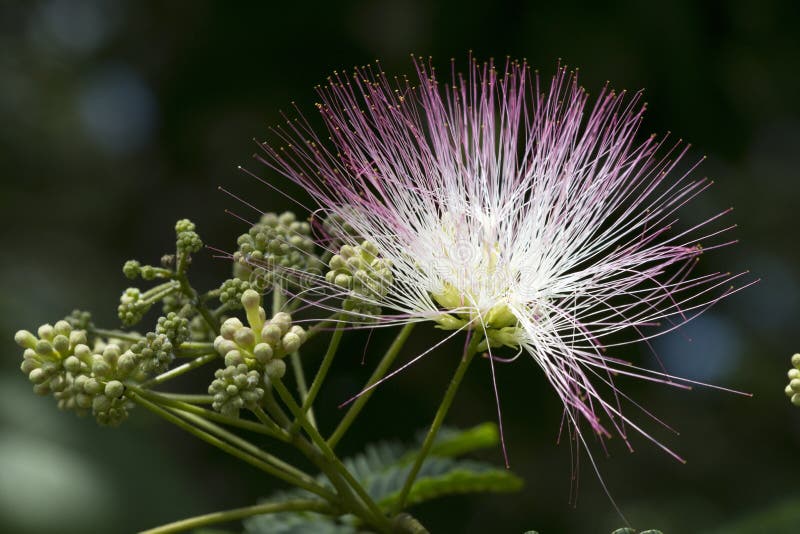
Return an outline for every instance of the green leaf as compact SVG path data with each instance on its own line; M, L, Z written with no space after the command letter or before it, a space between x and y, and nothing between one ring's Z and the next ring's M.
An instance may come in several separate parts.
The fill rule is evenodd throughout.
M460 430L449 428L442 428L439 432L438 437L431 450L431 456L437 456L454 457L463 455L476 450L496 447L499 442L499 432L496 423L485 423L466 430Z
M447 495L480 492L511 492L520 490L524 482L508 470L495 468L489 464L465 460L457 460L433 457L424 462L419 474L412 487L407 500L408 504L416 504ZM381 486L383 496L375 496L383 507L393 506L399 497L400 491L409 469L405 466L395 472L389 471L383 477L391 480L391 485L379 479L371 484L370 490L374 490L377 483L384 482Z

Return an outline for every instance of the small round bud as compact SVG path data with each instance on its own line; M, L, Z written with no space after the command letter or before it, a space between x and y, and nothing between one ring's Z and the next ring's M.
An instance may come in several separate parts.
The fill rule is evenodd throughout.
M52 345L47 341L41 338L37 343L35 349L36 353L40 355L45 356L52 355L53 349Z
M262 339L267 343L273 346L277 345L281 338L282 333L280 327L274 324L266 324L262 330L261 335Z
M92 395L96 395L100 393L103 389L102 385L97 379L93 378L89 378L84 382L83 386L83 390L88 394Z
M87 344L87 339L86 332L82 330L73 330L69 335L69 344L74 347L80 344Z
M265 369L266 374L269 378L274 379L278 379L282 378L285 374L286 370L286 365L284 361L279 359L273 359L266 364Z
M123 273L126 278L130 279L134 279L138 278L141 273L141 266L139 262L135 260L127 260L123 266Z
M278 312L270 321L270 323L278 325L283 333L287 332L291 324L292 318L288 313L282 312Z
M20 347L24 348L33 349L36 347L37 341L36 337L30 332L26 330L18 330L15 335L15 341Z
M44 339L48 340L52 339L54 335L54 331L53 326L49 324L45 324L38 328L37 332L39 339Z
M67 321L61 320L56 322L53 328L55 335L60 335L68 337L72 329L70 324Z
M791 361L793 367L800 369L800 353L797 353L792 356Z
M262 365L266 363L273 358L274 351L270 345L266 343L259 343L253 348L253 353L257 361Z
M243 307L247 310L253 310L257 308L260 304L261 300L261 296L255 290L249 289L242 294L241 301Z
M128 375L136 367L137 361L136 355L132 351L128 350L119 357L117 361L117 368L120 373L124 376Z
M785 388L785 393L788 397L792 397L795 393L795 392L791 386L792 385L786 385Z
M64 368L69 372L75 374L79 373L82 365L79 359L73 355L66 358L63 363Z
M231 350L225 355L224 359L226 366L235 366L244 363L244 358L239 350Z
M282 339L284 350L288 353L298 350L302 342L299 336L296 333L288 332Z
M254 346L256 339L255 334L251 328L247 327L243 327L236 332L234 336L234 341L239 345L243 347L250 348Z
M231 317L230 319L226 319L220 328L219 332L222 337L226 339L232 339L240 329L244 327L241 321L235 317Z
M790 380L798 378L800 378L800 370L794 368L789 370L787 374ZM37 351L38 353L38 349L37 347Z
M31 382L35 384L40 384L44 382L44 381L48 379L47 373L41 368L36 368L29 372L28 378Z
M87 345L83 344L78 344L74 349L74 355L82 361L87 362L91 359L92 354L91 350Z
M796 392L800 392L800 379L792 379L789 384L792 389Z
M112 380L107 383L105 387L104 392L105 396L112 398L116 398L121 397L124 391L124 386L121 382L116 380Z
M791 400L792 404L796 406L800 406L800 393L795 393L791 398Z

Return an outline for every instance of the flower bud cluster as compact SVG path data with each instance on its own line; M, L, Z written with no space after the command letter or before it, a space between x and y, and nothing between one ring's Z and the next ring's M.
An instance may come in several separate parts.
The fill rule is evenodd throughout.
M380 314L381 310L380 306L376 303L385 297L393 281L390 262L378 256L377 246L368 241L364 241L358 246L345 245L341 247L340 252L332 257L329 263L330 270L326 274L326 280L330 283L349 291L349 296L343 301L343 309L351 313L358 319L365 317L373 317Z
M132 287L127 288L120 297L120 303L117 310L119 318L124 325L129 326L133 325L139 322L155 303L170 295L179 289L180 285L177 281L169 281L152 288L143 293L138 288Z
M238 249L233 256L235 261L246 267L244 271L239 267L238 276L248 275L252 280L252 273L258 274L258 284L265 286L259 289L264 289L274 283L276 277L297 284L301 283L299 272L319 272L321 263L314 251L314 242L311 237L311 228L308 222L297 220L295 214L287 211L279 215L272 213L265 213L257 223L247 233L240 236L237 241Z
M172 345L176 347L188 339L190 334L189 324L189 320L181 316L174 312L170 312L165 316L161 316L157 321L155 333L165 335Z
M241 307L241 299L243 294L246 290L251 289L251 285L248 281L237 278L225 280L220 287L219 301L228 309L236 309Z
M175 358L174 352L174 348L177 344L174 345L166 333L148 332L143 339L131 345L125 355L131 354L138 367L141 375L145 376L160 373L166 371ZM188 331L188 324L186 328Z
M123 266L123 274L127 277L125 278L134 279L141 278L145 280L152 280L158 278L167 278L172 275L172 271L168 269L157 267L150 265L141 265L137 260L128 260Z
M791 360L792 367L788 372L789 382L785 388L785 393L790 398L793 405L800 407L800 353L792 355Z
M196 225L187 219L178 220L175 226L176 236L176 251L179 256L184 255L188 255L197 252L202 249L203 243L200 237L195 231Z
M46 324L40 327L36 336L25 330L18 331L14 340L25 349L21 369L34 385L34 392L41 395L53 394L61 409L74 411L80 415L92 413L100 425L116 426L128 417L128 401L123 397L124 387L122 381L136 369L137 360L115 344L101 345L101 352L95 353L87 346L86 331L74 329L67 321L60 321L53 325Z
M306 333L302 327L292 324L291 315L282 312L267 321L265 310L260 306L261 298L255 290L246 290L241 297L241 302L247 313L247 327L237 318L229 318L221 324L220 335L214 340L214 348L223 356L226 367L215 372L215 379L209 387L208 392L214 397L213 408L227 415L236 416L241 408L254 406L263 397L265 380L282 378L286 370L286 365L283 360L285 356L297 350L306 339Z
M342 240L352 241L361 239L356 229L344 220L344 218L337 214L331 214L323 220L323 230L329 235L333 241L337 241L341 243Z

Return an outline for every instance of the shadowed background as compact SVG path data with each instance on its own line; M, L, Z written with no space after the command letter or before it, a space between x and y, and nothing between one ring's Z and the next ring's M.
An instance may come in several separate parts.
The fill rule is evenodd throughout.
M266 212L293 207L267 187L235 170L241 163L281 185L276 176L250 159L254 137L263 138L293 99L313 116L314 88L333 70L379 59L389 74L412 74L409 52L430 56L444 70L452 56L463 66L470 48L478 58L524 57L548 77L559 60L580 68L581 83L594 95L608 79L616 89L645 89L649 108L641 134L670 131L693 144L689 159L709 155L696 175L713 177L717 184L681 213L691 222L733 206L739 244L702 257L700 272L750 270L764 281L721 303L708 314L655 344L669 372L754 393L753 399L701 388L690 392L619 379L626 392L682 433L676 437L647 422L654 435L689 461L682 466L643 439L634 437L634 455L612 439L610 459L594 449L608 490L634 526L674 532L763 532L764 521L774 521L771 532L790 532L800 519L800 498L794 466L800 444L800 414L783 395L790 354L799 350L800 274L796 232L800 135L798 9L794 2L664 2L644 4L552 3L392 0L352 2L123 2L49 0L0 3L0 147L2 242L0 272L0 531L23 533L129 532L194 514L251 503L277 486L270 480L137 409L120 429L100 429L91 421L58 412L52 398L36 398L18 367L22 352L13 342L13 331L60 319L75 307L92 310L97 324L115 328L117 297L127 285L120 265L130 257L153 263L174 245L173 224L178 217L192 218L206 243L230 250L247 227L222 212L227 207L255 220L255 215L215 189L222 184ZM555 444L561 415L558 399L532 362L522 359L498 370L512 468L528 482L521 494L449 498L415 510L433 532L607 532L623 523L586 462L582 466L577 509L569 505L570 447ZM385 438L409 439L430 421L459 355L457 345L444 348L381 388L341 446L342 453L358 451L365 442ZM357 390L376 361L361 365L365 335L350 333L320 399L319 417L332 429L338 404ZM464 428L496 417L486 361L472 367L448 421ZM200 252L193 266L193 278L200 289L223 280L231 265ZM441 334L423 327L403 354L413 356ZM655 366L645 350L623 348L618 355ZM390 342L386 335L374 335L368 355L379 351ZM483 456L500 463L499 450ZM205 388L199 378L185 387Z

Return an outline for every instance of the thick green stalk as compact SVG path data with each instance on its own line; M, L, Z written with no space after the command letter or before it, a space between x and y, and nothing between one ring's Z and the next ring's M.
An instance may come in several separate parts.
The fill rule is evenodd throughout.
M89 328L88 332L97 336L108 338L114 338L126 341L135 342L142 340L145 337L138 334L123 331L93 328Z
M127 388L155 403L178 409L182 411L200 416L206 419L242 429L266 435L282 441L288 442L289 440L286 434L278 428L266 428L262 425L252 421L232 418L216 412L161 394L162 393L142 389L133 385L126 385Z
M401 330L381 360L364 387L365 390L379 381L385 375L408 338L416 323L408 323ZM327 442L331 449L334 449L338 443L347 431L374 391L373 388L361 394L353 403Z
M207 514L185 519L144 531L140 534L170 534L220 523L233 521L257 515L281 512L287 512L310 511L328 514L335 513L335 509L329 503L313 500L293 500L277 503L266 503Z
M348 510L368 522L375 523L378 527L382 517L374 517L369 508L362 504L337 470L319 450L298 433L288 434L292 444L324 473L336 490ZM272 418L285 429L290 429L291 423L288 417L273 396L272 387L265 392L264 403ZM299 413L299 408L285 387L281 382L286 396L291 402L292 406L296 407ZM258 407L255 412L261 421L270 420Z
M301 401L305 404L306 400L308 399L309 393L299 352L295 351L290 356L293 372L297 386ZM316 427L316 420L313 409L313 406L309 406L307 413L310 422Z
M159 395L172 400L190 404L213 404L213 396L201 394L186 394L162 392L158 392Z
M315 399L321 388L336 354L344 332L341 322L332 335L327 351L313 381L307 397L302 404L302 413L307 415L311 408ZM313 419L313 415L308 414L307 417L311 425L316 429L316 425ZM295 421L290 431L290 433L296 430L299 425L299 421Z
M329 464L349 485L368 508L378 522L376 525L385 529L389 528L388 520L385 515L359 482L353 476L328 445L317 429L311 426L301 408L292 397L290 392L280 380L273 380L272 385L288 408L295 416L312 441L319 449Z
M245 451L263 460L309 484L318 484L311 476L290 464L261 449L249 442L196 415L186 412L180 411L180 415L197 426L227 441Z
M191 361L174 368L146 381L142 385L142 387L148 387L163 383L174 378L217 359L220 356L216 353L200 356Z
M407 477L396 504L393 510L394 515L399 513L404 507L410 491L424 461L434 443L437 434L447 414L462 380L476 352L477 346L481 338L477 333L473 333L473 337L461 359L455 373L452 378L421 448Z
M303 480L289 474L250 454L235 447L213 435L196 427L182 418L166 409L129 390L125 394L133 401L202 440L239 459L261 470L270 475L285 481L291 485L305 489L327 500L335 501L336 497L326 489L314 484L310 484Z

